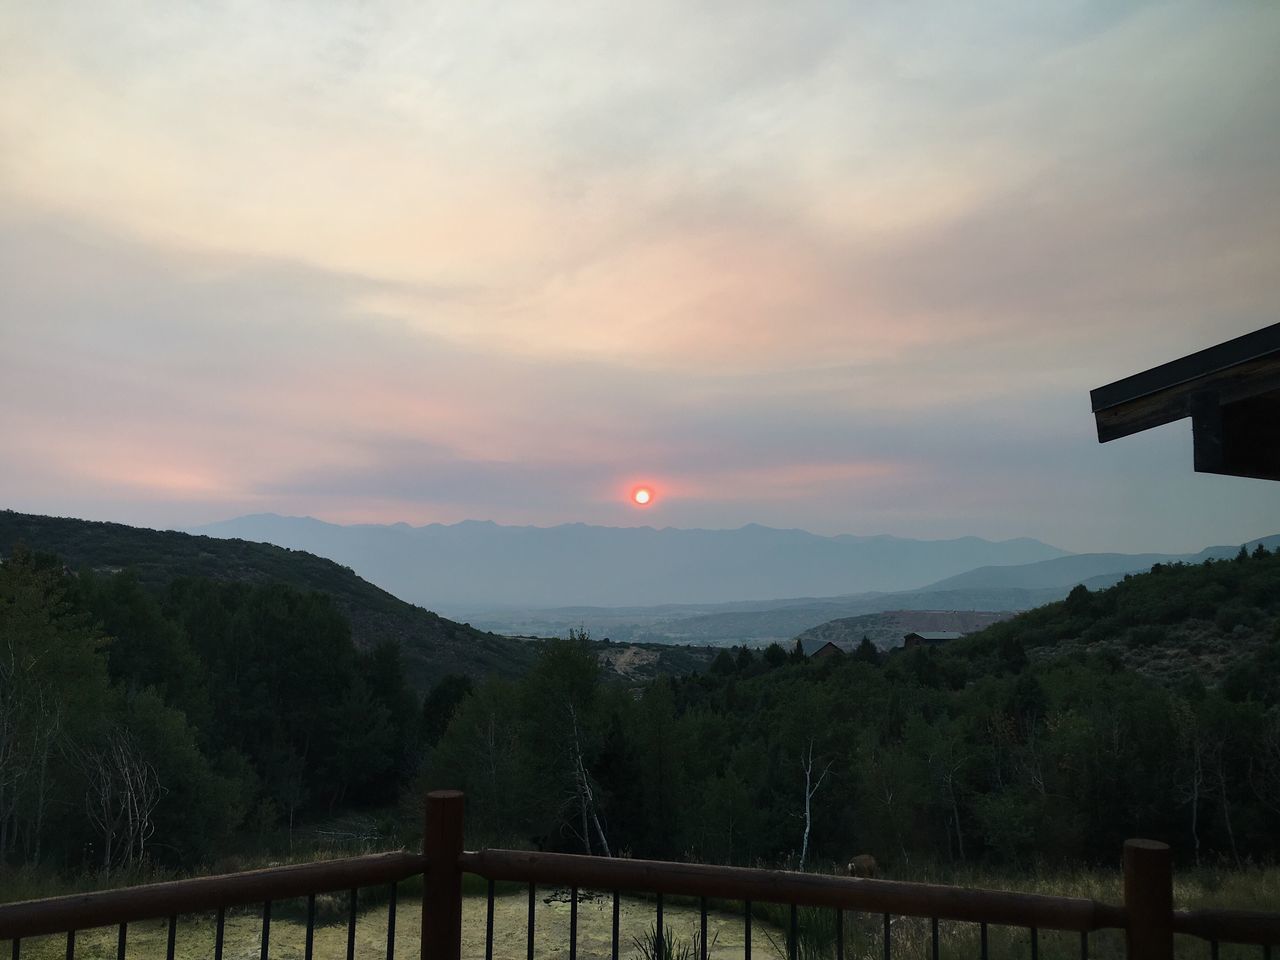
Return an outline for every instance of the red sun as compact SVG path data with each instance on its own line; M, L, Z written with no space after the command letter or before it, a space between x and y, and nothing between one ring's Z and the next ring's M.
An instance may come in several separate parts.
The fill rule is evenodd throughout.
M645 507L651 504L654 499L654 493L651 487L641 486L632 490L631 499L636 506Z

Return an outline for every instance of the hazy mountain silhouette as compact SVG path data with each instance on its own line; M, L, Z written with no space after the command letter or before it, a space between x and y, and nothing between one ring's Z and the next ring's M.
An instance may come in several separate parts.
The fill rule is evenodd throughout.
M483 520L413 527L407 524L341 526L314 519L261 514L208 525L192 531L219 537L237 537L311 552L347 565L396 596L446 612L508 606L632 605L667 603L703 603L765 597L830 595L910 589L981 566L1030 563L1067 555L1063 550L1029 538L992 542L975 537L930 541L881 536L821 536L800 530L780 530L752 524L733 530L618 528L573 524L551 527L505 526Z
M1201 563L1208 559L1225 559L1235 556L1241 545L1210 546L1194 554L1129 554L1107 553L1075 554L1017 566L989 565L947 578L928 585L928 591L1009 588L1031 589L1068 588L1084 582L1092 588L1110 585L1129 573L1147 572L1154 564L1176 562ZM1280 534L1247 542L1250 551L1260 542L1270 551L1280 544Z

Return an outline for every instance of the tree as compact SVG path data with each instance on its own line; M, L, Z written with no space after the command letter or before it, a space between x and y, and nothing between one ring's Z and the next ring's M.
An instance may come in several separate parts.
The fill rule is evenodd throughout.
M437 745L427 752L414 800L427 790L446 787L463 789L468 795L468 818L479 834L502 846L528 842L530 836L546 833L529 792L523 770L527 762L521 713L522 694L518 686L503 680L491 680L477 686L473 694L463 699Z
M47 849L47 841L59 834L68 844L84 837L74 819L69 830L52 831L51 817L79 807L77 776L59 743L73 745L100 737L112 700L104 657L101 653L104 639L69 600L68 580L58 559L17 546L0 568L0 863L20 852L28 860L39 860Z
M130 731L118 728L109 732L100 743L81 750L79 757L88 782L85 805L88 818L102 838L101 869L106 876L117 864L130 867L145 860L147 843L155 832L154 811L165 791L152 764L142 753Z
M1175 700L1172 705L1179 736L1179 754L1183 758L1180 797L1189 808L1190 828L1194 861L1198 868L1200 864L1200 851L1199 814L1205 790L1204 739L1199 718L1194 708L1184 700Z
M815 779L814 742L810 737L806 755L801 756L801 766L803 770L805 782L804 793L804 829L798 870L803 872L807 856L812 823L812 800L831 769L832 764L829 760Z
M854 660L873 665L878 665L880 661L880 655L878 650L868 636L864 634L854 652Z
M394 732L388 710L374 699L362 677L353 678L333 718L334 733L332 750L320 772L326 785L330 811L343 803L349 792L356 793L366 792L371 785L389 777L395 779L394 754Z
M469 677L453 674L444 677L434 685L423 701L421 731L423 743L428 747L434 747L440 740L463 701L475 691L474 683Z
M726 676L732 674L736 669L734 660L728 649L721 649L713 660L710 667L710 672L719 676Z

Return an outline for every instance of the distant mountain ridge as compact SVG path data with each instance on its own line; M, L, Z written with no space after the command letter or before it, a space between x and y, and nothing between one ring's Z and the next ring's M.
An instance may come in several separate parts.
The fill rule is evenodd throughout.
M505 607L614 606L719 602L771 596L837 595L910 589L978 567L1030 563L1069 555L1064 550L1029 538L993 542L974 537L926 541L886 536L822 536L801 530L781 530L753 524L733 530L622 528L569 524L551 527L504 526L488 521L466 521L450 525L336 525L314 519L260 514L194 528L189 532L270 543L311 552L349 566L393 594L447 612Z
M464 618L478 626L499 632L544 634L563 632L571 626L586 625L595 636L612 636L615 640L668 643L745 644L758 646L773 642L789 643L796 636L831 622L901 611L942 612L998 611L1011 614L1060 600L1078 583L1094 590L1110 587L1130 574L1146 573L1155 563L1196 563L1235 556L1240 545L1208 547L1194 554L1077 554L1026 565L978 568L918 590L823 597L802 597L714 604L611 608L583 607L473 611ZM1246 542L1250 551L1260 543L1269 550L1280 547L1280 534Z
M1108 586L1128 574L1145 572L1158 563L1202 563L1208 559L1227 559L1236 555L1241 544L1212 546L1192 554L1138 554L1096 553L1076 554L1015 566L985 566L932 583L924 589L931 591L1007 588L1030 589L1070 588L1082 582L1092 588ZM1246 548L1251 551L1260 543L1270 551L1280 544L1280 534L1247 541Z

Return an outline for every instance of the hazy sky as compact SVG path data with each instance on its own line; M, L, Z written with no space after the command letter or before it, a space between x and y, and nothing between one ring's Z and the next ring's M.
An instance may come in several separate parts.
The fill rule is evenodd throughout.
M346 521L584 522L718 527L753 522L831 532L1039 537L1070 549L1183 549L1280 532L1280 484L1193 474L1189 422L1099 447L1088 403L1088 389L1280 319L1280 5L1270 0L1195 3L717 2L446 4L415 2L64 3L0 2L0 507L167 526L269 510ZM647 512L625 504L628 487L644 479L659 492Z

